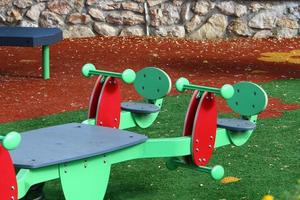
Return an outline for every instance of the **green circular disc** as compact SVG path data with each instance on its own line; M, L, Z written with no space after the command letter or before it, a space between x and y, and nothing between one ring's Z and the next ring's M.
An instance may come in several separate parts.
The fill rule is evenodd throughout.
M234 89L234 93L233 97L227 100L227 102L231 109L235 112L240 114L241 115L246 116L250 116L258 114L263 111L266 107L268 102L268 98L266 93L261 87L256 84L249 82L240 82L234 85L233 84Z
M137 92L143 97L150 100L159 99L164 97L170 92L171 88L171 80L167 73L160 69L155 67L146 67L136 73L136 78L134 82L134 86Z
M236 146L241 146L245 144L250 138L253 132L253 130L249 130L247 131L240 133L242 132L234 132L230 131L227 133L229 133L228 135L232 143Z

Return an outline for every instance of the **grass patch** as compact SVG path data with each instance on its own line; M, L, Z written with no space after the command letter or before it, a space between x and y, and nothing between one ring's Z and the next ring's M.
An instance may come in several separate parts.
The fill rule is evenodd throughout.
M284 103L295 103L300 104L300 92L299 88L300 84L300 79L292 79L288 80L278 80L262 84L262 86L266 91L268 95L282 99Z
M297 181L300 177L300 130L299 126L300 110L285 112L281 118L263 119L259 120L257 129L248 143L239 148L231 146L223 147L215 151L210 165L222 164L227 176L239 177L240 181L223 185L219 182L214 181L206 174L186 169L179 169L175 171L166 170L164 159L146 159L130 161L112 166L111 176L106 195L105 200L139 199L148 200L180 199L185 200L191 199L230 200L245 199L252 200L261 199L264 195L269 193L278 198L291 200L299 194L297 187ZM184 117L190 96L186 94L173 97L167 97L164 103L163 109L154 125L147 129L133 128L132 131L153 137L173 137L180 136L182 132ZM71 112L28 120L4 124L0 125L1 134L12 130L22 131L71 122L79 122L85 119L86 111ZM297 84L299 85L299 80L289 80L287 81L276 81L262 85L269 95L279 97L290 103L299 103L299 99ZM64 200L59 181L51 181L46 184L45 191L47 200Z

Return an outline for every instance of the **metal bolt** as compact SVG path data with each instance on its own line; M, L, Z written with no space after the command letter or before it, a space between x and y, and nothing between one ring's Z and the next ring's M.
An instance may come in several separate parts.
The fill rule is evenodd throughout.
M196 139L196 143L199 143L199 141L200 140Z
M199 152L199 148L196 148L196 152Z
M206 95L206 99L209 99L208 95L207 97Z
M112 81L109 81L110 84L112 84Z
M102 123L104 122L100 121L100 125L104 124Z
M13 186L11 186L11 190L15 190L15 187Z
M210 136L211 141L213 138L213 136Z
M210 148L212 148L212 145L207 146Z
M117 118L114 119L117 123L118 119Z
M202 159L201 158L197 159L201 162L202 162Z
M207 159L203 158L203 162L207 161L205 160Z
M15 200L14 196L11 196L10 200L11 198L11 200Z
M115 85L117 83L115 79L114 82Z

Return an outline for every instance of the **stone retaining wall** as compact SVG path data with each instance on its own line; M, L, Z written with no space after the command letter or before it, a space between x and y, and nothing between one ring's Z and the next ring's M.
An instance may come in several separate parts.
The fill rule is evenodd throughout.
M300 1L242 1L208 0L116 0L0 0L0 26L6 26L59 27L64 30L64 37L86 37L98 35L111 36L146 35L180 37L178 38L207 39L213 39L233 37L252 37L256 38L279 37L294 37L299 35L300 5Z

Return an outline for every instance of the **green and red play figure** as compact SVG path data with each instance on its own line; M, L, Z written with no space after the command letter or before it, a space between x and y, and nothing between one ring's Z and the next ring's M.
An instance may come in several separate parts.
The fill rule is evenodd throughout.
M82 69L82 74L87 77L94 75L99 75L91 95L88 112L88 119L84 122L93 125L100 125L110 127L114 127L122 129L125 129L137 126L142 128L146 128L152 125L158 115L163 103L163 98L171 91L171 80L167 73L160 69L153 67L147 67L141 70L136 73L130 69L125 70L123 73L118 73L99 70L96 70L94 65L90 64L85 64ZM120 88L117 78L121 78L124 83L133 83L134 87L139 95L144 99L143 102L127 102L121 103ZM110 119L110 123L106 123L103 118L108 118ZM109 94L109 98L105 96Z
M213 179L220 180L224 175L224 169L221 165L209 166L209 162L214 150L227 145L241 146L250 138L256 126L257 115L266 108L268 97L262 88L252 82L242 82L232 85L227 84L220 88L216 88L191 84L184 77L176 81L177 91L194 90L186 115L183 133L178 133L178 137L168 138L148 138L142 135L122 130L128 128L136 126L144 128L149 127L155 120L162 105L163 99L170 91L171 83L169 76L163 71L154 67L147 67L135 73L131 70L126 70L122 73L118 73L98 70L91 64L87 64L83 68L82 72L84 76L99 75L92 93L89 106L88 119L82 124L69 124L40 129L24 133L22 143L19 148L11 152L14 164L20 166L19 157L26 153L26 145L29 153L30 145L51 148L58 147L62 150L58 155L64 158L59 161L53 158L46 160L40 165L34 166L35 158L27 163L26 159L18 173L16 183L14 182L16 178L13 171L13 166L6 149L0 149L7 154L1 160L1 167L10 170L5 180L0 179L0 190L4 200L12 197L23 198L33 185L56 179L60 179L65 198L69 200L80 200L84 199L95 200L103 199L108 185L111 165L134 159L168 157L166 165L171 171L179 167L187 168L210 174ZM144 102L121 102L118 79L122 79L126 83L132 83L139 94L144 98ZM218 119L216 105L216 95L219 95L226 100L231 109L241 116L236 119ZM12 139L8 136L0 139L4 142L5 147L13 148L18 144L17 139ZM36 143L27 139L29 134L38 134L39 139ZM97 144L98 140L89 140L89 137L96 137L100 134L104 137L101 145ZM89 153L85 155L82 150L84 146ZM61 137L46 138L53 134ZM80 147L81 149L76 154L73 150ZM115 137L123 138L123 140L111 139ZM31 149L32 154L41 155ZM68 155L69 149L73 149L72 154ZM18 188L18 193L12 190L12 185L14 189ZM72 138L77 139L72 143Z

